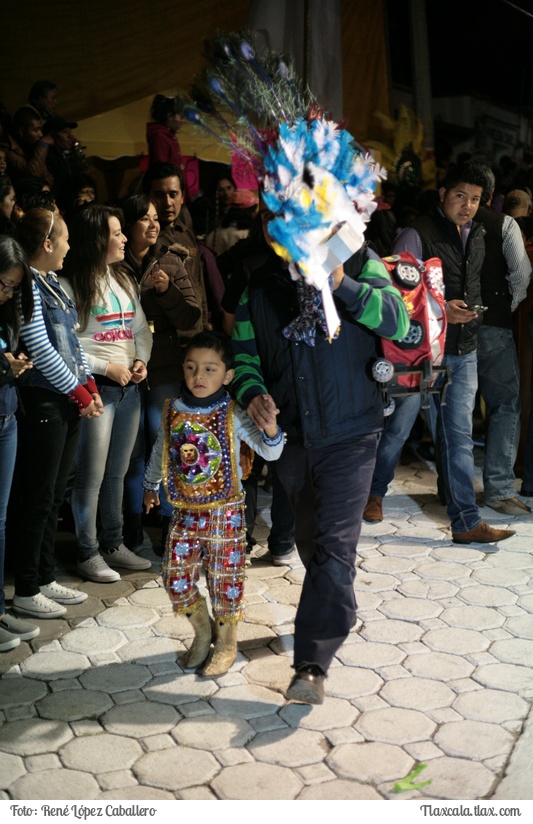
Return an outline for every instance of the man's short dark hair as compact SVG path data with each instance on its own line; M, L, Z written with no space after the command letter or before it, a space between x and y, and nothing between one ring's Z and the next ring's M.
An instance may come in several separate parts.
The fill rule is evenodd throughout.
M491 191L494 187L495 180L492 171L488 165L484 163L475 161L467 161L466 163L456 166L450 168L441 186L447 190L454 188L461 183L463 183L482 187L482 203L489 199Z
M190 350L195 348L200 349L211 349L217 352L221 358L227 370L234 368L234 355L232 347L231 340L228 336L207 330L195 335L187 344L184 356L186 358Z
M161 161L157 161L151 164L144 176L142 186L144 194L149 194L150 192L153 181L176 176L179 180L182 193L185 194L185 184L181 170L176 167L173 164Z
M42 118L39 112L34 108L30 106L23 106L17 110L13 116L13 127L15 132L18 133L20 129L28 129L34 121L42 121Z

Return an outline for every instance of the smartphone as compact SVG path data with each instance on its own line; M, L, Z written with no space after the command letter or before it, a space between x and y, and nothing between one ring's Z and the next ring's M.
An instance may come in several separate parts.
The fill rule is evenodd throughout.
M481 305L473 305L468 307L469 309L478 313L479 314L487 310L489 308L488 307Z

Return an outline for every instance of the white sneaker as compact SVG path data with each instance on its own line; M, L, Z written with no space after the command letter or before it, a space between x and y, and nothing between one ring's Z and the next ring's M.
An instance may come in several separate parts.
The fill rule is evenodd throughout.
M141 557L132 552L124 545L121 544L117 547L111 548L107 550L102 550L102 554L107 564L111 567L115 567L133 570L145 570L151 568L151 562L147 559Z
M55 602L39 592L38 594L31 596L25 597L14 595L13 602L13 607L16 612L21 614L43 619L51 619L60 617L66 613L66 608Z
M76 568L77 571L84 579L98 583L110 583L120 580L120 574L110 568L100 554L96 554L83 561L78 561Z
M0 652L7 651L11 650L20 645L20 639L17 637L6 631L0 626Z
M54 581L47 585L40 586L40 590L42 594L58 603L66 606L80 604L89 598L87 593L62 586L55 581Z
M4 614L0 619L0 629L8 633L21 641L24 641L32 639L38 636L40 632L40 628L39 627L8 614Z

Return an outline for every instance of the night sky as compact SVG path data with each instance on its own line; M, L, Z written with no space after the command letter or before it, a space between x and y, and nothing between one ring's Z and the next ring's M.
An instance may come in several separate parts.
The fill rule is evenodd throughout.
M426 10L429 42L433 96L442 96L475 93L496 103L533 109L533 18L516 10L501 0L426 0ZM533 0L516 0L515 4L533 15Z

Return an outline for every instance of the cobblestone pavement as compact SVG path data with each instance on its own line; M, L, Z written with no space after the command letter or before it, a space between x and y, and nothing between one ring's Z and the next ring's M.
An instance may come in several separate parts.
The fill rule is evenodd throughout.
M0 657L0 798L21 800L120 799L415 799L533 799L531 772L533 725L527 721L533 697L533 562L532 551L533 519L510 519L518 535L502 543L496 555L452 544L445 513L436 500L432 468L418 463L398 470L395 484L385 502L385 522L362 528L356 584L360 621L339 652L327 678L325 704L314 707L286 702L283 693L290 679L293 623L304 568L270 566L264 524L258 528L259 545L247 575L245 620L239 628L240 652L228 675L206 680L180 670L175 657L186 649L192 637L187 620L174 617L158 576L159 560L153 554L153 571L126 575L116 584L79 583L73 572L58 573L59 582L79 587L91 595L85 603L69 609L64 620L40 621L41 636ZM392 786L421 762L428 765L418 780L432 782L424 787L395 796ZM61 567L68 568L74 557L73 536L61 535ZM510 522L488 509L481 512L493 524Z

